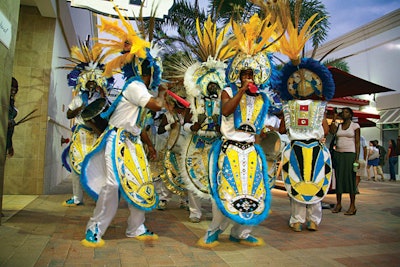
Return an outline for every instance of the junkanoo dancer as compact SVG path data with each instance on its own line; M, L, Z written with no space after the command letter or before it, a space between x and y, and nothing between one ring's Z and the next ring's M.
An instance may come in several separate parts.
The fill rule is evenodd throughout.
M126 81L122 91L107 111L103 116L109 118L109 124L106 130L99 138L92 152L87 155L82 166L82 180L87 190L96 201L96 207L86 227L86 236L82 244L89 247L101 247L105 243L102 237L106 231L117 211L120 195L127 201L130 212L126 236L135 238L139 240L154 240L159 237L147 229L145 225L145 212L155 208L158 200L154 187L146 155L140 137L142 128L139 128L142 109L147 108L154 111L160 110L163 105L163 98L152 97L147 88L150 83L149 67L153 69L153 84L156 89L160 80L160 67L149 52L150 43L140 37L131 24L119 13L124 29L108 19L101 18L100 30L115 35L120 40L107 40L104 46L110 48L110 53L115 52L120 55L106 64L105 76L112 75L112 70L122 68ZM149 63L146 67L142 66L145 62Z
M187 99L190 103L190 112L185 119L184 129L189 135L188 141L184 146L182 161L180 163L184 180L188 190L189 210L189 220L194 223L200 222L202 214L201 207L201 199L210 199L209 182L209 165L208 156L212 144L221 138L220 128L221 124L220 96L222 89L225 85L225 70L226 66L225 61L234 55L234 50L227 43L229 26L225 27L217 34L216 26L209 17L203 26L203 30L200 30L200 23L198 19L196 21L198 46L190 50L197 56L198 60L194 60L190 57L185 60L181 61L182 71L187 95Z
M230 83L221 93L221 103L222 119L221 126L222 140L213 143L209 158L209 176L212 199L213 218L205 236L198 241L198 245L204 247L212 247L218 244L218 236L233 222L229 239L233 242L253 246L259 246L264 244L263 240L252 235L252 227L262 222L268 215L270 207L271 197L268 181L267 166L264 153L259 145L255 144L256 138L263 126L264 118L268 111L269 102L267 96L260 90L268 88L274 74L274 70L267 52L273 51L274 47L270 46L276 23L270 23L269 17L261 20L256 13L250 19L247 24L242 25L232 22L233 32L235 34L238 51L229 64L227 72Z
M107 104L106 96L108 89L113 85L113 78L106 79L103 75L104 69L104 61L105 57L102 53L102 49L98 43L94 43L92 47L86 43L80 43L80 46L74 46L71 50L71 56L65 59L73 63L62 68L72 69L67 77L69 86L73 87L73 93L74 97L68 106L67 119L74 119L74 124L72 137L70 143L64 151L62 157L64 165L70 173L70 177L72 181L73 196L61 204L64 206L75 206L83 204L83 191L80 181L81 165L85 156L92 148L100 134L97 129L87 125L81 115L83 110L90 104L100 98L104 100L102 103Z
M185 115L188 111L187 108L174 98L167 94L165 101L166 111L160 118L161 121L158 128L157 135L162 135L166 133L169 135L162 150L161 164L163 168L163 172L160 176L160 180L155 183L160 200L158 207L159 211L166 209L167 205L173 194L180 196L180 208L187 208L186 198L187 194L186 187L181 176L182 172L179 165L182 155L188 134L183 130L183 126ZM186 96L183 86L183 84L178 82L171 85L171 92L184 99Z
M287 145L282 154L282 174L286 189L291 199L291 213L289 225L293 231L302 231L302 226L305 222L309 230L313 231L317 230L322 218L322 210L321 201L326 195L330 186L332 171L332 163L329 151L324 143L325 137L329 129L325 115L327 101L333 97L335 88L333 79L329 70L318 61L311 58L301 58L300 54L306 41L312 36L312 27L324 18L320 18L313 22L318 14L314 14L304 25L302 30L295 28L289 19L287 26L287 32L279 41L281 52L290 58L291 62L287 63L282 70L282 82L280 88L280 97L284 101L283 108L284 116L280 129L281 133L287 133L291 143Z

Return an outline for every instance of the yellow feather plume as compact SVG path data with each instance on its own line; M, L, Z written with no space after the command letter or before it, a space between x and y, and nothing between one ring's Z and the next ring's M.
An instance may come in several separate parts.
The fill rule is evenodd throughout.
M281 54L282 53L286 55L294 62L298 62L300 58L300 54L306 43L313 35L316 31L312 32L312 29L321 21L326 18L322 18L316 21L311 25L311 24L318 14L317 13L310 17L299 32L298 28L294 26L291 20L288 21L286 34L279 40Z
M71 47L70 53L70 57L66 58L63 58L73 63L62 67L63 68L68 69L72 69L76 67L78 65L82 63L86 63L88 64L92 63L92 66L95 67L99 64L102 64L105 58L106 58L106 53L102 54L103 50L101 44L97 42L93 44L92 48L87 44L81 41L79 41L79 46L75 46Z
M227 25L219 31L217 36L217 28L216 24L212 21L210 15L203 26L203 30L201 30L200 23L198 17L196 20L196 27L199 45L198 44L198 49L193 51L201 60L205 63L210 56L217 60L223 61L233 56L235 53L234 47L230 45L228 41L231 36L227 34L231 25Z
M136 55L139 58L146 58L146 48L150 48L150 43L144 39L137 33L133 27L124 17L121 13L118 8L115 8L122 23L123 29L118 23L118 21L112 21L102 17L101 20L101 24L97 26L99 30L113 35L120 40L106 39L98 39L103 42L101 46L108 49L106 55L117 53L121 55L106 64L105 75L107 77L112 75L115 70L119 69L125 65L133 60Z
M248 55L254 55L266 49L267 49L271 52L275 52L277 48L276 45L273 45L277 37L277 33L276 30L278 26L278 22L272 22L271 20L272 16L270 15L263 19L259 18L258 14L256 12L250 19L248 23L240 25L236 22L232 20L232 27L236 40L233 41L237 46L240 51Z

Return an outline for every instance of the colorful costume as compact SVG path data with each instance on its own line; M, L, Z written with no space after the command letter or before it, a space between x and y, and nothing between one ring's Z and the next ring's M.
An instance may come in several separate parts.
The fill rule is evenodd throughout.
M177 104L171 97L167 96L165 100L173 106L174 111L169 110L163 114L162 120L159 129L158 133L165 131L169 132L168 140L162 150L164 155L161 159L161 163L163 167L163 173L161 176L161 181L157 182L158 191L160 196L160 209L165 209L167 202L171 199L172 193L181 197L181 208L186 208L186 187L183 181L181 174L182 173L179 165L184 147L182 145L186 143L187 135L183 130L184 115L185 111L183 106L180 108L182 115L177 109Z
M71 142L67 148L63 151L63 159L64 165L70 172L70 177L72 181L73 193L73 197L62 203L63 206L75 206L83 204L83 191L81 186L79 177L81 172L81 165L87 153L91 150L97 139L98 134L91 126L87 124L82 116L82 111L89 111L90 105L100 98L106 96L109 85L112 84L113 79L107 79L103 76L104 66L103 61L104 57L101 56L102 50L98 43L91 47L81 42L80 47L73 47L71 50L71 57L66 59L75 64L63 68L72 68L72 70L68 75L68 85L73 87L73 95L75 95L68 107L67 117L69 112L73 113L77 110L83 109L75 116L71 116L74 120L75 125L72 130L72 135ZM108 102L104 101L104 106L99 108L104 108Z
M99 247L104 245L102 238L118 209L119 197L121 196L127 201L130 212L126 233L127 237L134 237L139 240L154 240L159 237L148 230L144 224L146 211L150 211L156 207L158 199L154 187L146 155L140 138L141 130L141 111L151 101L160 109L159 104L152 100L152 96L140 76L146 69L140 69L136 65L140 63L144 67L140 60L147 58L149 65L155 68L156 62L151 56L148 50L150 43L140 38L131 25L119 14L126 30L119 27L109 20L102 18L100 29L119 37L120 41L110 40L104 45L120 55L106 64L105 74L111 75L114 69L122 69L126 82L121 92L107 111L101 114L105 118L109 117L109 126L98 139L93 149L86 157L82 165L82 172L81 177L83 186L96 201L96 207L86 227L86 236L82 244L89 247ZM160 80L153 76L153 82ZM154 76L161 73L153 71Z
M185 74L185 86L187 90L188 99L191 104L191 117L190 122L185 123L184 128L190 135L188 142L185 146L183 160L181 164L183 171L183 176L189 190L199 197L206 199L210 199L209 184L209 161L208 156L213 143L221 138L220 127L221 123L220 112L220 97L222 89L225 85L225 75L224 70L226 65L220 61L210 58L202 64L196 63L189 67ZM199 129L194 132L191 128L195 123L199 123ZM209 86L212 82L213 86Z
M271 195L268 181L267 166L264 153L259 145L255 144L255 135L259 134L263 126L264 119L268 111L269 101L264 91L268 90L276 74L266 50L264 50L271 40L271 35L277 25L269 22L269 17L261 21L256 13L250 20L248 24L239 25L232 21L233 31L236 38L235 42L239 51L229 63L227 72L230 83L224 90L221 97L222 105L221 110L228 103L235 106L234 110L229 109L229 114L222 116L221 129L222 139L213 143L209 157L209 178L213 209L213 218L205 236L197 244L204 247L212 247L218 244L218 236L233 222L230 237L231 241L253 246L263 245L263 240L251 235L252 226L259 224L268 216L271 199ZM251 71L250 79L257 91L251 91L250 87L242 88L243 84L249 82L242 79L243 72ZM238 85L239 78L242 84Z
M280 96L283 101L284 123L291 143L286 146L282 154L282 174L286 189L291 199L291 216L289 222L290 227L295 231L301 231L303 223L307 222L307 229L315 231L321 221L322 211L321 201L327 193L330 185L332 170L332 160L328 149L322 141L328 129L325 117L326 101L311 100L315 98L329 100L334 96L334 85L332 76L328 69L319 62L309 58L300 58L300 54L306 42L311 36L311 30L320 20L316 22L309 28L312 22L318 14L314 14L303 26L301 31L294 27L291 20L288 20L287 33L279 40L281 52L290 58L291 62L287 63L282 70L282 82L280 88ZM295 22L296 27L300 24Z

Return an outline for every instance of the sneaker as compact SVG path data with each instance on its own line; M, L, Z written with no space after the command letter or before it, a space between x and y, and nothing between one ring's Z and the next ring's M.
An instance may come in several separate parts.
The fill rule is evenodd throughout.
M296 232L301 232L302 230L302 224L299 222L291 224L290 225L291 229Z
M200 223L201 219L196 217L191 217L193 218L189 218L189 221L192 223Z
M230 234L229 239L230 241L238 243L249 246L260 246L265 245L263 239L254 237L255 236L249 235L246 239L242 239L236 238L231 235Z
M311 231L317 231L318 229L318 228L317 224L313 221L309 221L307 224L307 229Z
M167 201L165 200L160 200L157 207L158 210L165 210L167 206Z
M146 232L138 236L135 236L134 238L141 241L151 241L156 240L158 239L158 235L148 230L146 230Z
M96 228L94 232L92 230L88 229L86 232L85 240L84 238L81 242L81 243L83 246L88 247L95 248L104 246L105 243L103 239L100 239L102 238L98 236L98 229L96 225Z
M219 230L217 230L212 234L211 235L209 230L207 233L207 237L206 239L202 238L199 241L198 239L197 245L204 248L212 248L218 245L219 245L218 238L219 238L219 234L223 231Z
M79 206L84 204L81 202L77 202L77 203L75 202L73 197L71 197L71 198L67 200L62 203L62 206L69 207L74 207Z

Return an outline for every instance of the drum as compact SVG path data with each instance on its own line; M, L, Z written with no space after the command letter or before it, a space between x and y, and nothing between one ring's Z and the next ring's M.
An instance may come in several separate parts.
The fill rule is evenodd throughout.
M274 131L271 131L267 132L266 137L262 139L260 145L262 148L266 156L267 161L274 161L279 160L282 151L284 147L284 144L281 138L280 134Z
M93 129L96 133L100 135L106 128L108 124L108 120L101 118L100 114L108 109L108 104L106 99L104 98L98 98L90 104L82 111L81 115L87 126Z
M175 122L176 123L173 123L171 128L169 132L169 136L167 142L167 146L168 150L170 150L174 147L178 140L180 135L180 130L181 126L180 124Z

